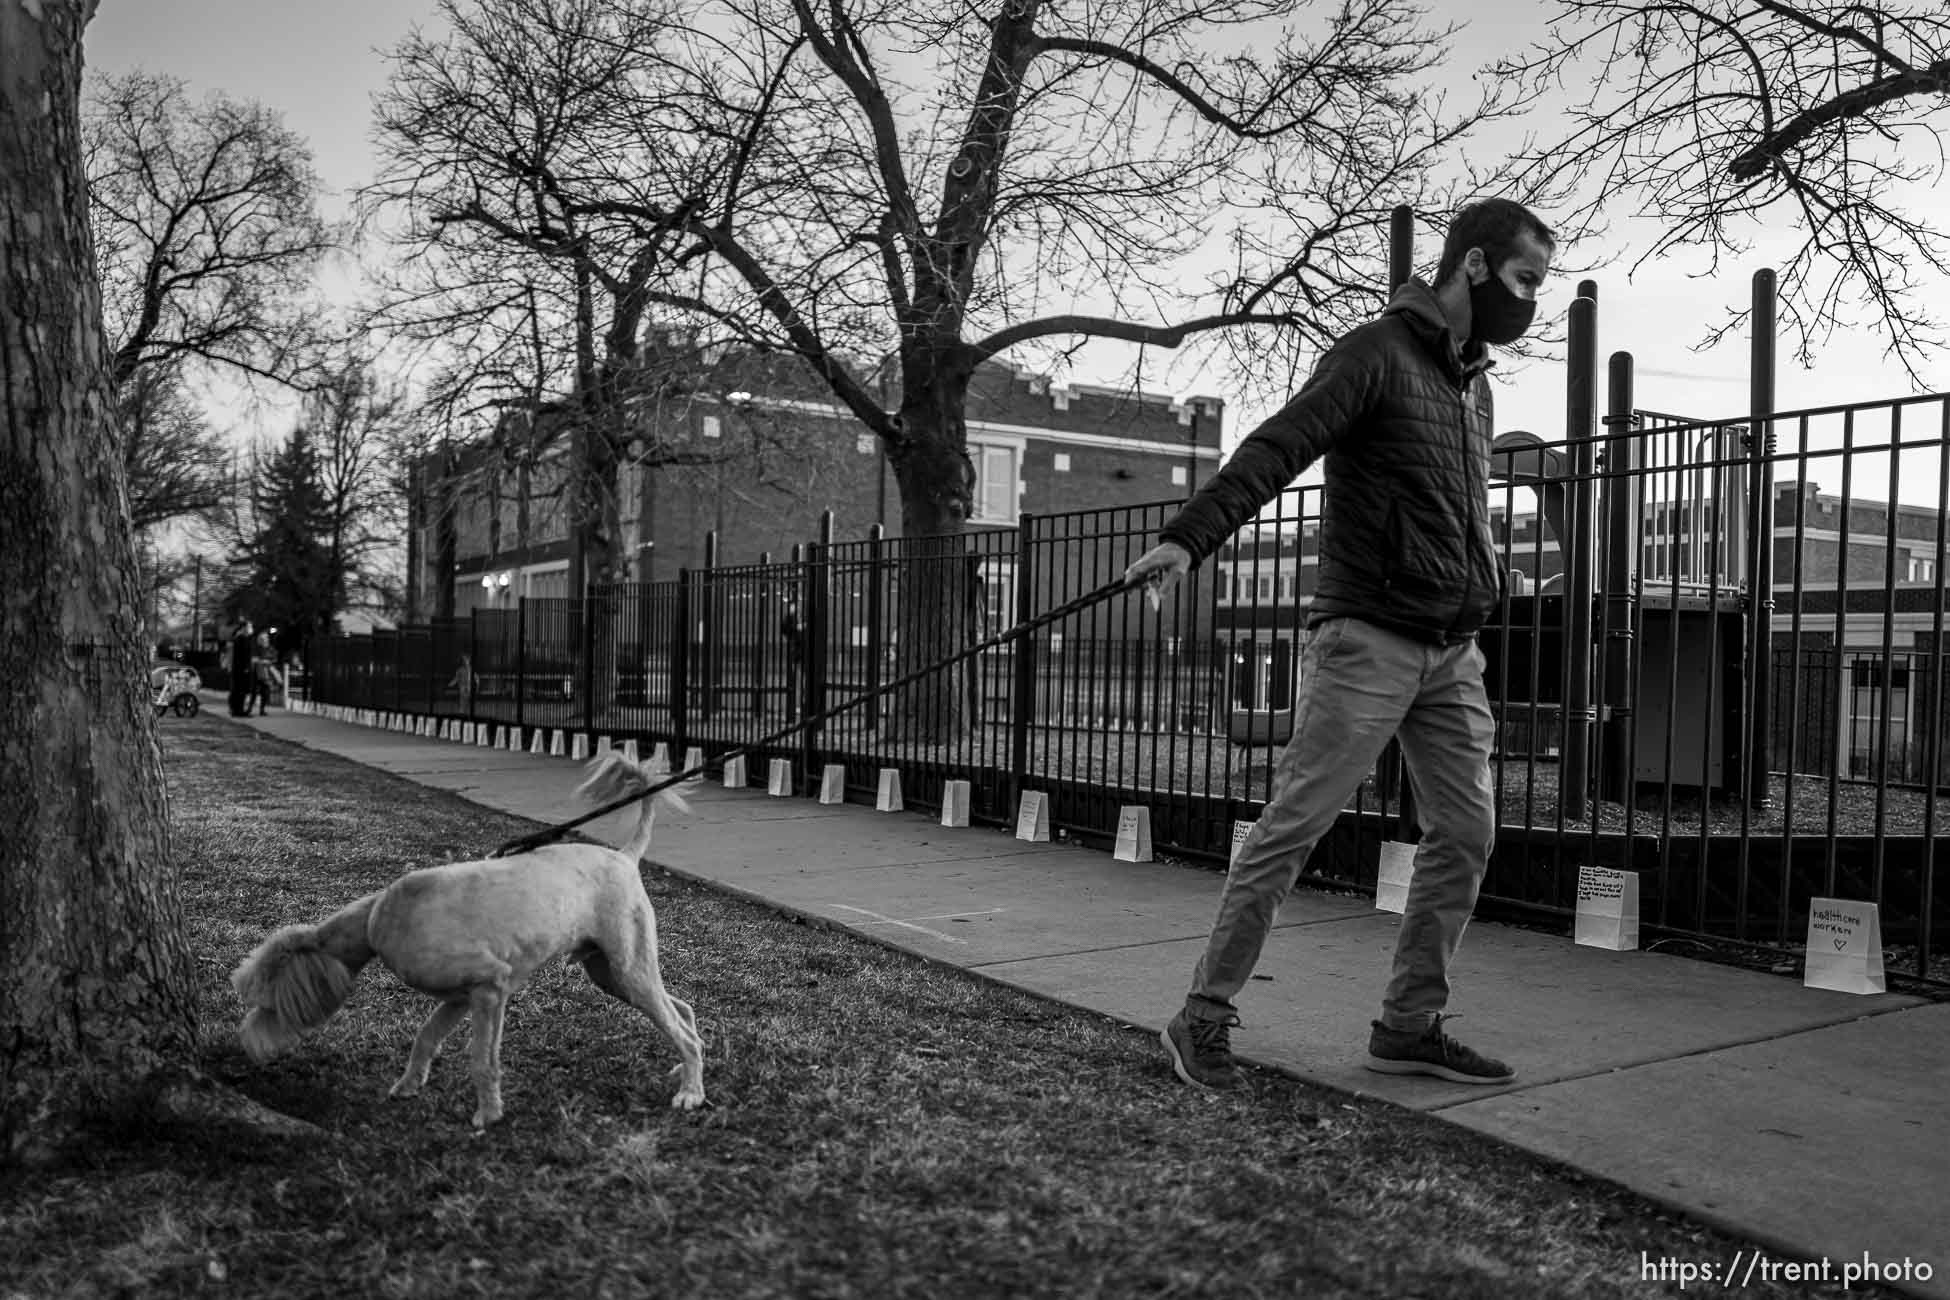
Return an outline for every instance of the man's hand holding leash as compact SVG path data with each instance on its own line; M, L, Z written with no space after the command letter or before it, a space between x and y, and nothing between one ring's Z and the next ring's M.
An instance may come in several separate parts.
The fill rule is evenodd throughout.
M1192 563L1190 552L1175 542L1162 542L1141 556L1126 569L1123 580L1127 584L1142 583L1151 610L1160 610L1163 596L1179 578L1190 570Z

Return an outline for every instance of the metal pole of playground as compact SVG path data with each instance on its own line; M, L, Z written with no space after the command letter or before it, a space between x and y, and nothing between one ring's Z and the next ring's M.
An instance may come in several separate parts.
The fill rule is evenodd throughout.
M1747 667L1750 728L1743 773L1750 806L1764 809L1771 801L1771 675L1774 566L1774 457L1776 441L1771 419L1775 411L1776 277L1772 268L1755 272L1752 282L1749 459L1748 663Z
M1610 356L1605 423L1606 448L1604 513L1606 533L1602 617L1604 638L1602 697L1606 715L1602 728L1601 797L1622 803L1630 799L1635 778L1633 736L1635 721L1633 654L1637 621L1637 580L1643 522L1642 481L1639 476L1640 447L1633 414L1634 392L1633 357L1621 350Z
M1378 792L1385 801L1391 793L1398 794L1395 838L1402 842L1412 842L1418 838L1411 784L1406 778L1399 742L1392 739L1386 747L1377 768ZM1414 215L1411 205L1397 205L1391 212L1389 293L1390 297L1413 277Z
M1566 503L1565 651L1568 662L1563 704L1564 745L1560 773L1561 814L1569 821L1586 817L1590 795L1591 755L1595 716L1593 704L1593 631L1595 523L1596 302L1580 285L1580 295L1571 305L1568 318L1566 445L1571 480Z

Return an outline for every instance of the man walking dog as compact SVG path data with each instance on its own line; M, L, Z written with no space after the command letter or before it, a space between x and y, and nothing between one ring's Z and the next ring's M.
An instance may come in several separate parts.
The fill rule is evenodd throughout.
M1372 1022L1367 1064L1373 1070L1488 1085L1509 1082L1515 1072L1454 1040L1443 1030L1450 962L1473 910L1494 840L1496 813L1489 763L1495 724L1486 699L1476 633L1501 596L1501 568L1487 516L1490 433L1477 416L1472 390L1488 367L1487 346L1512 344L1528 330L1554 248L1554 235L1534 214L1516 202L1491 198L1455 213L1432 285L1415 278L1399 288L1382 314L1338 341L1287 405L1253 431L1126 573L1161 591L1222 544L1319 458L1325 457L1318 575L1291 740L1279 758L1268 802L1237 856L1184 1005L1161 1034L1175 1071L1186 1083L1224 1090L1240 1083L1228 1034L1238 1022L1234 999L1249 979L1280 906L1310 854L1392 738L1399 736L1423 830L1379 1020Z

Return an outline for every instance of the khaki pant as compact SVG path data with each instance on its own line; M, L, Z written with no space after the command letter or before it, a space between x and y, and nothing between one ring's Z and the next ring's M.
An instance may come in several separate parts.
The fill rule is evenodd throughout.
M1429 645L1350 617L1317 625L1304 654L1293 736L1278 760L1267 805L1240 850L1228 877L1207 949L1198 963L1186 1006L1192 1019L1226 1019L1236 1013L1233 1001L1249 979L1277 913L1317 842L1331 828L1392 737L1400 736L1422 831L1380 1020L1392 1029L1420 1031L1448 1004L1447 969L1470 918L1494 843L1496 814L1489 762L1495 727L1482 680L1484 661L1474 641L1445 646Z

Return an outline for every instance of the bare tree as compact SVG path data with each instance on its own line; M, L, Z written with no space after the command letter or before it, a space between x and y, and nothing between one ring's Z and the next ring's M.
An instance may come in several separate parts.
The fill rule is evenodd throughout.
M197 358L245 375L287 382L300 375L323 326L311 292L313 272L339 241L317 210L320 187L306 143L265 106L217 94L194 102L180 79L137 72L95 78L83 119L90 215L96 243L114 378L120 384L146 363Z
M134 526L140 534L177 519L204 517L221 507L233 490L230 472L231 451L209 425L184 388L179 360L169 359L136 369L117 386L120 440Z
M640 293L759 347L795 354L888 450L912 553L939 550L936 580L903 583L902 647L919 662L945 655L962 601L960 535L972 508L975 474L966 450L965 399L978 364L1022 349L1063 350L1091 337L1166 349L1264 334L1276 344L1243 343L1256 364L1282 359L1286 369L1379 304L1388 209L1399 202L1429 201L1452 145L1480 122L1519 107L1503 82L1456 110L1421 87L1445 52L1448 30L1427 27L1407 0L1350 0L1316 23L1297 0L1140 0L1120 5L1000 0L943 5L926 0L718 0L688 9L685 24L645 34L633 73L583 97L601 128L573 150L534 134L514 141L496 215L484 192L461 196L465 217L592 247L613 231L619 248L652 252ZM603 0L495 0L466 10L486 14L520 4L560 24L564 10L621 11ZM856 356L898 360L890 397ZM547 60L524 59L501 78L527 87ZM954 720L931 716L924 730L952 729Z
M368 194L376 212L405 212L411 292L396 292L381 318L424 335L439 328L452 354L454 326L463 325L474 344L446 369L447 382L531 418L494 421L500 432L520 431L529 464L558 436L571 442L571 589L623 576L616 478L622 463L679 463L697 455L676 445L652 446L659 429L630 411L674 377L646 348L654 279L676 237L671 222L586 215L570 210L550 188L552 176L612 165L604 159L655 73L669 15L661 6L617 4L612 0L442 0L449 32L437 40L418 33L397 48L393 81L378 105L379 139L390 163ZM559 376L570 401L553 405L548 382Z
M324 367L318 384L307 397L301 418L310 430L328 527L324 541L332 571L343 575L345 596L383 595L393 586L392 563L404 525L403 501L395 488L396 456L414 444L417 431L405 388L381 377L380 366L370 357L345 352Z
M1529 188L1569 223L1596 224L1618 210L1654 218L1661 230L1638 265L1691 246L1707 250L1715 271L1723 258L1740 255L1765 222L1790 222L1802 240L1779 270L1781 322L1797 335L1803 361L1834 331L1867 318L1914 379L1925 356L1941 347L1943 322L1927 306L1928 288L1950 271L1950 239L1937 220L1907 208L1904 190L1943 179L1945 157L1933 118L1950 105L1950 15L1937 0L1908 4L1790 3L1778 0L1561 0L1546 45L1496 64L1490 73L1569 98L1568 129L1551 132L1518 162ZM1745 320L1742 312L1712 332L1710 342Z
M110 358L93 270L79 115L83 34L94 0L0 0L0 284L0 374L0 548L12 570L35 578L0 586L0 813L9 827L0 844L0 1160L12 1163L58 1158L95 1122L162 1116L249 1114L196 1074L195 988L169 841L160 755L145 694L146 657L123 464L115 449Z

